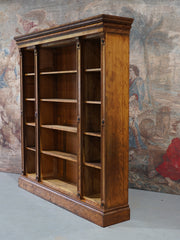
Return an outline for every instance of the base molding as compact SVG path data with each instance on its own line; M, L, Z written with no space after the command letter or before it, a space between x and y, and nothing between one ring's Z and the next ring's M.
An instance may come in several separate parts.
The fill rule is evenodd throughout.
M24 176L20 176L19 181L19 187L20 187L44 199L57 205L70 211L75 214L88 220L100 226L104 227L124 221L129 220L130 218L130 210L128 206L126 207L119 208L115 210L111 210L104 212L103 209L98 209L86 203L82 200L73 198L59 192L53 190L42 184L38 182L33 181Z

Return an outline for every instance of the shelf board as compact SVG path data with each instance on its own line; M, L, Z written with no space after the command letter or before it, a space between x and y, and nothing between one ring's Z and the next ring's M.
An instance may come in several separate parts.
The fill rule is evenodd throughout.
M36 173L27 173L26 175L29 179L36 180Z
M97 137L101 137L101 133L99 132L84 132L84 135Z
M87 197L88 196L83 196L83 199L90 203L93 202L99 205L101 204L101 201L100 194L95 194L91 195Z
M77 133L77 127L73 127L60 125L41 125L41 127L50 129L55 130L65 131L68 132Z
M73 194L77 194L77 186L73 184L57 179L48 179L46 180L42 180L42 183L49 187L61 192L65 192L66 194L66 191L69 195L69 193Z
M28 146L27 145L26 149L34 152L36 151L35 146L30 146L32 147Z
M68 160L73 162L77 162L77 155L63 152L58 151L54 151L50 150L49 151L45 150L42 150L41 153L51 156L52 156L63 159Z
M61 74L68 74L77 73L77 70L68 70L66 71L50 71L40 72L40 75L48 75Z
M67 103L77 103L77 100L75 99L64 99L52 98L46 99L48 98L42 98L44 99L40 99L40 101L45 102L52 102Z
M97 104L98 105L99 104L100 106L101 102L102 101L85 101L86 104Z
M25 98L25 101L35 101L35 98Z
M25 125L35 127L35 122L26 122Z
M25 76L35 76L35 73L25 73Z
M101 70L101 68L89 68L84 70L86 71L84 72L100 72Z
M101 163L99 162L84 162L84 165L90 167L94 168L101 169Z

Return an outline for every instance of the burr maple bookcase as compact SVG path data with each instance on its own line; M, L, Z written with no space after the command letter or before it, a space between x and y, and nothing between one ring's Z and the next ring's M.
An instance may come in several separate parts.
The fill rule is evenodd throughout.
M69 210L101 226L106 226L129 219L130 213L128 202L128 123L129 79L129 35L132 19L106 15L100 15L83 20L26 35L14 37L20 50L21 80L21 88L22 154L22 174L19 179L19 186L43 198Z

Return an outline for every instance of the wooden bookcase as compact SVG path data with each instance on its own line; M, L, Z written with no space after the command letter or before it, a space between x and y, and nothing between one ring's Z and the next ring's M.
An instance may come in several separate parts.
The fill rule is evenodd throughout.
M21 112L22 132L21 136L22 144L22 174L19 179L19 186L43 198L69 210L101 226L106 226L130 219L130 211L128 203L128 115L129 89L129 35L132 19L106 15L101 15L27 35L14 37L20 50L21 80Z

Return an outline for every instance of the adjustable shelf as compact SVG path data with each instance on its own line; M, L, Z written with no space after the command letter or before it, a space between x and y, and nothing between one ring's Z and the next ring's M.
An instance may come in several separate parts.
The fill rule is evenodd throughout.
M52 151L42 150L41 153L51 156L52 156L62 159L68 160L73 162L77 162L77 155L63 152L57 151Z
M30 146L32 147L28 146L27 145L26 149L34 152L36 151L35 146Z
M74 133L77 133L77 127L73 127L60 125L41 125L42 128L46 128L49 129L62 131Z
M35 122L26 122L25 124L28 126L35 127Z
M73 212L101 226L106 226L130 219L130 210L128 204L128 136L129 128L128 124L129 80L129 35L132 19L113 16L103 14L83 20L37 32L17 37L15 39L20 50L21 88L21 112L22 170L23 174L19 179L19 186L41 197Z
M53 75L56 74L54 75L59 74L72 74L77 73L77 70L68 70L66 71L54 71L40 72L40 75Z
M84 132L84 135L97 137L101 137L101 133L99 132Z
M77 100L75 99L64 99L53 98L49 99L40 99L40 101L44 102L48 102L63 103L77 103Z

